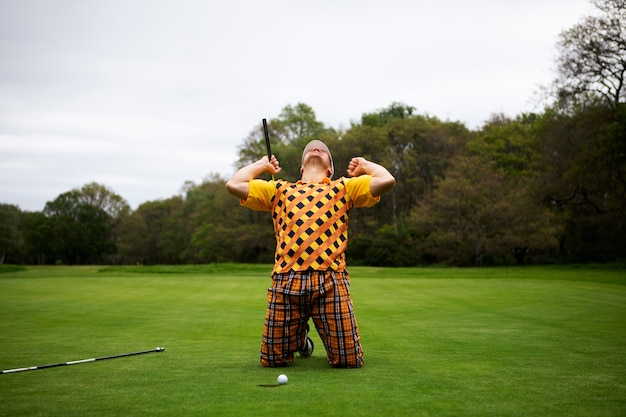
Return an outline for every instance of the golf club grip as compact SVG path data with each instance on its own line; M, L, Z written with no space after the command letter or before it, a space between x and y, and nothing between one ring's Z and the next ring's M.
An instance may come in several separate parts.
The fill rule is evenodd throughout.
M270 141L267 123L266 118L262 119L266 146L267 150L268 160L271 160L272 153L271 152Z

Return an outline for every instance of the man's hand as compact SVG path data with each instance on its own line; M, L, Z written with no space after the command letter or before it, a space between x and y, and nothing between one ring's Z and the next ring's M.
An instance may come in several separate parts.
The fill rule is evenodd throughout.
M362 175L367 173L365 166L369 163L365 158L361 157L355 157L351 159L348 165L347 172L349 176L354 177Z
M260 160L262 161L266 164L265 167L265 172L266 172L272 175L278 174L281 170L281 168L278 161L274 155L273 154L271 160L267 161L267 157L264 157Z
M263 173L266 172L272 175L278 174L281 170L279 163L275 156L273 154L270 161L267 156L262 157L261 159L246 166L237 171L226 184L226 187L229 192L242 200L246 200L249 192L249 181L253 180Z
M385 168L362 157L355 157L349 162L347 172L349 176L354 177L365 174L373 176L370 185L370 192L375 197L379 196L391 190L395 184L395 179Z

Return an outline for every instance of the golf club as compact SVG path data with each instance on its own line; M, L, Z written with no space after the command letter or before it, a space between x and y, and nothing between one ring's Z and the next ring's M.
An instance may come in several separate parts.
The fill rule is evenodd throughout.
M84 363L117 358L137 355L155 352L162 352L166 349L162 347L158 347L154 349L136 352L120 354L116 355L94 358L72 361L46 365L28 367L11 369L3 370L0 374L5 374L49 368Z
M267 123L266 118L262 119L266 146L267 150L268 160L271 159L272 154L271 152L270 141Z
M267 121L264 117L262 120L266 145L267 153L268 157L268 161L271 160L272 154L270 144L269 132L268 130ZM272 180L274 180L274 176L272 174Z

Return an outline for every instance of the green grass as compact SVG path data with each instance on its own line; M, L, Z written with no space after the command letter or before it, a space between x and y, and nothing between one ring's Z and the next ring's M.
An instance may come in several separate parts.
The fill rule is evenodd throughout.
M326 365L322 343L314 333L316 349L312 359L299 359L286 369L262 369L258 357L270 268L266 265L213 265L176 267L35 267L0 270L0 369L47 364L164 347L165 352L34 371L0 375L0 416L355 416L626 416L626 269L619 266L577 266L467 269L445 268L351 268L352 292L365 354L365 367L354 370L337 370ZM274 383L279 372L289 375L289 384L274 388L259 386Z

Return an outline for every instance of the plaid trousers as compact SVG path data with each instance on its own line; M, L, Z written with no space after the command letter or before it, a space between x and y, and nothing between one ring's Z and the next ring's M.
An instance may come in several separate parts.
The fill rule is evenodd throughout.
M356 368L363 365L363 357L359 334L349 290L350 286L348 272L320 271L291 272L274 274L272 278L272 286L268 291L268 305L266 313L260 355L261 365L268 367L285 366L293 361L294 352L301 350L305 345L305 332L308 321L312 318L316 329L325 347L328 363L336 367Z

